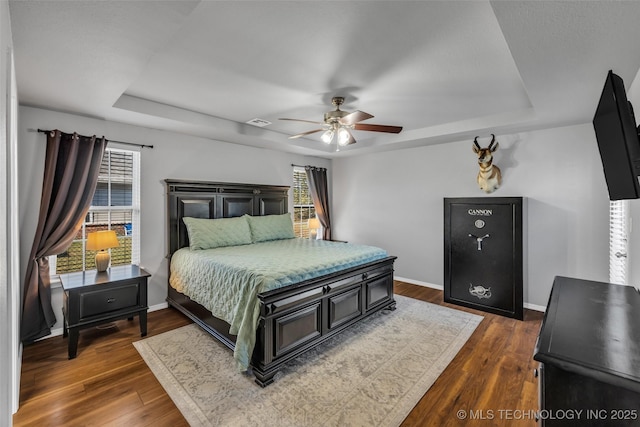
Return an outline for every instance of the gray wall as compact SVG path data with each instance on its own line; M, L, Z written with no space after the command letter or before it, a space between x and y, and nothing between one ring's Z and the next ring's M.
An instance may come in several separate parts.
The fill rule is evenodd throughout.
M498 135L499 149L495 154L496 163L503 171L503 187L490 195L495 197L521 196L527 199L527 209L524 301L530 305L545 307L554 276L561 275L608 281L608 197L593 128L590 124L509 135ZM442 286L444 281L443 232L443 197L489 197L478 188L475 180L478 169L477 159L472 151L472 140L460 142L336 159L333 163L333 217L336 238L377 245L397 256L396 276L423 284Z
M43 134L36 133L36 129L59 129L66 132L75 131L81 134L104 136L108 139L154 145L155 149L143 149L141 156L141 265L152 274L149 284L149 306L163 304L166 296L168 266L165 257L167 253L165 234L166 224L165 210L166 206L164 182L165 178L281 185L292 185L292 163L301 165L310 164L331 169L329 160L231 144L185 135L60 113L22 106L19 111L19 195L21 264L22 278L26 269L24 262L29 255L36 226L41 192L46 142ZM61 289L53 290L52 299L58 322L54 327L58 333L61 329Z
M380 246L397 257L396 276L416 283L443 286L443 197L486 197L476 186L477 163L469 141L341 158L331 161L207 140L195 137L26 107L20 110L20 135L19 158L21 259L26 260L32 242L40 195L44 149L44 136L33 131L39 127L107 136L112 139L155 145L155 149L142 151L142 265L153 274L150 284L150 306L164 302L167 275L166 252L164 235L165 217L164 178L194 179L287 185L291 183L291 163L324 166L332 170L333 218L335 238ZM608 198L592 125L575 126L509 135L499 135L500 148L496 154L496 163L503 169L504 182L502 188L490 196L522 196L528 199L525 268L525 304L545 307L554 275L564 275L595 280L608 280ZM54 308L58 314L59 292L54 294ZM632 273L640 268L632 262Z

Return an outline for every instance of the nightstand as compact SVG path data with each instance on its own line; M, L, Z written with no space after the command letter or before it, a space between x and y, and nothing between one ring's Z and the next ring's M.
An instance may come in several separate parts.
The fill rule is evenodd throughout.
M151 275L137 265L126 265L112 267L103 273L95 270L64 274L60 275L63 291L63 337L69 336L68 351L69 359L76 358L79 330L91 327L123 318L133 319L134 315L139 315L141 336L147 336L147 279Z

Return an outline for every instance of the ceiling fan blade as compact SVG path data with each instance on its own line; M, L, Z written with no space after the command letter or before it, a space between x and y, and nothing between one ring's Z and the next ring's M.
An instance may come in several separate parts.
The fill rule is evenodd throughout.
M324 122L313 121L300 119L286 118L279 118L279 120L295 121L308 123L319 124L323 124Z
M378 132L395 133L400 133L404 129L400 126L389 126L385 125L367 124L355 124L354 127L355 130L370 131Z
M347 125L351 125L361 121L369 119L375 116L361 111L360 111L355 111L343 117L338 120L340 124Z
M314 133L325 130L323 129L316 129L314 130L313 130L302 133L297 134L289 137L289 139L294 139Z

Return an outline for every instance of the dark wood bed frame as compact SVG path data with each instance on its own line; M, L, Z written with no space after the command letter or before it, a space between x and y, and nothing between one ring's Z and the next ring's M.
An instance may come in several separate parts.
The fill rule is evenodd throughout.
M260 316L256 334L256 342L252 357L251 368L257 383L264 387L273 382L273 377L284 363L319 344L346 328L383 309L395 309L393 286L393 264L396 257L389 256L383 259L350 268L320 277L259 294ZM166 184L168 207L168 234L169 258L177 250L188 245L188 236L182 217L186 216L202 218L224 218L245 215L266 215L287 213L289 187L244 184L171 180L167 179ZM168 285L167 303L185 314L196 323L231 349L235 347L235 336L229 334L229 324L215 317L205 308Z

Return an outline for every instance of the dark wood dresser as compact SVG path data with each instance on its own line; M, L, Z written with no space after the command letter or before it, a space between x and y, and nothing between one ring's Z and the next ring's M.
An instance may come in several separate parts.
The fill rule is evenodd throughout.
M538 371L540 392L540 421L542 426L640 426L640 293L633 287L557 276L555 280L534 353L534 359L540 362Z

